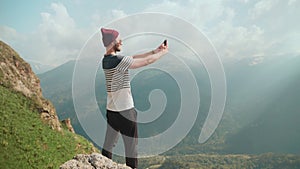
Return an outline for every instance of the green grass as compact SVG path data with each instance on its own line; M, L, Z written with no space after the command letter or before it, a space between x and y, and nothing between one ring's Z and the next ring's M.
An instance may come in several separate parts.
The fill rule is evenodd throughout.
M6 88L0 85L0 153L0 166L6 169L15 168L20 168L24 169L29 168L59 168L60 165L73 158L76 154L83 153L91 153L95 151L93 145L81 136L71 133L65 129L61 132L53 130L46 124L44 124L40 118L39 114L35 109L35 105L32 101L21 94Z

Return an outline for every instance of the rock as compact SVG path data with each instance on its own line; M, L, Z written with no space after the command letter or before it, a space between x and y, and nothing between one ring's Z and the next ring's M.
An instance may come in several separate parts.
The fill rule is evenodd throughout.
M70 132L75 133L74 128L72 126L70 118L68 118L62 121L62 123L66 125L67 128Z
M60 169L132 169L124 164L119 164L98 153L94 153L90 155L88 155L80 154L75 156L73 159L66 162L62 165L61 164Z
M95 168L88 163L83 163L78 161L74 159L73 159L67 162L61 166L60 165L60 169L93 169Z
M5 42L0 41L0 85L1 85L14 90L20 92L29 98L34 101L39 112L42 120L49 124L52 128L56 130L61 131L61 125L56 114L54 106L47 100L42 96L42 91L40 85L40 81L31 69L30 65L21 58L16 51L14 51L11 47L4 43Z

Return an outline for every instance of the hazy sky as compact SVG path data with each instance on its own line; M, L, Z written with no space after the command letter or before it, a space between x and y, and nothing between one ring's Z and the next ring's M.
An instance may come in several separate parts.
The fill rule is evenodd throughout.
M16 0L0 0L0 39L9 44L27 61L36 61L42 63L57 66L71 59L76 58L80 50L90 36L96 32L102 26L116 19L129 15L144 12L160 12L173 15L184 19L192 24L207 35L223 60L230 58L240 59L244 57L269 56L281 54L299 54L300 50L299 46L300 42L300 0L183 0L146 0L140 1L126 0L128 1L114 0L107 1L101 0L39 0L41 1L31 0L22 1Z

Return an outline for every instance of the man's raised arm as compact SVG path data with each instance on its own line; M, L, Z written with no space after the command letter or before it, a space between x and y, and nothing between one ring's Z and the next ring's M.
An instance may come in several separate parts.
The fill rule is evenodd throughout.
M163 44L161 44L158 48L149 52L142 54L140 54L132 56L134 61L133 62L129 68L132 69L140 68L141 67L146 66L153 63L159 59L168 52L168 46L166 46Z

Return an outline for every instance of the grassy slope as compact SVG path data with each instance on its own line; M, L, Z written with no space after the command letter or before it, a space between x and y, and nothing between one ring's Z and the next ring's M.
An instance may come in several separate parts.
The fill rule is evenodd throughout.
M69 132L65 128L62 132L54 131L47 125L42 122L37 111L35 111L33 102L21 94L0 86L0 129L0 166L7 169L12 168L58 168L63 163L79 153L89 153L93 152L93 145L87 141L82 137Z

